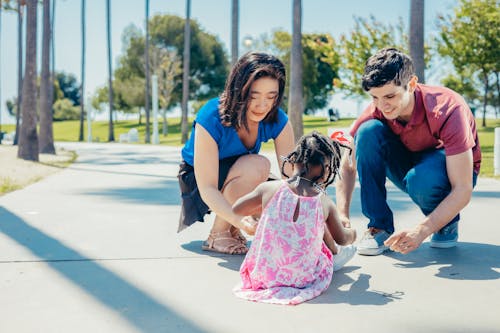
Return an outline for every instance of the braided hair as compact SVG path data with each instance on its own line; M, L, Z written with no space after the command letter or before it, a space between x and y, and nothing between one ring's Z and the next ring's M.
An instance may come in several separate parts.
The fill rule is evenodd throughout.
M341 157L341 147L346 148L350 150L351 148L335 140L329 138L314 130L312 133L302 136L299 140L294 151L287 156L283 157L283 161L281 171L284 176L288 178L290 177L284 172L285 163L296 164L301 164L304 166L298 176L301 177L305 175L309 170L310 166L321 166L322 168L321 174L310 180L314 184L318 179L322 179L325 173L325 165L328 161L329 164L327 181L323 184L325 188L334 181L339 172Z

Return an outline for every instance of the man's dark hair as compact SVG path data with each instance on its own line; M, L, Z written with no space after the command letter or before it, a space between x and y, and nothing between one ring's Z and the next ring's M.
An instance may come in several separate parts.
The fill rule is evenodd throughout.
M413 62L409 56L395 48L384 48L379 51L368 59L365 65L364 73L362 77L362 87L365 91L369 91L371 88L383 86L390 83L394 83L394 85L404 87L405 89L411 78L415 74Z
M269 77L278 81L279 89L278 95L276 96L271 110L263 121L268 122L273 122L277 121L277 111L283 99L286 77L284 64L276 57L267 53L249 52L242 56L233 67L226 82L225 88L220 97L219 113L221 118L222 124L226 126L233 126L237 129L242 126L248 128L246 115L250 93L250 89L253 83L260 78Z

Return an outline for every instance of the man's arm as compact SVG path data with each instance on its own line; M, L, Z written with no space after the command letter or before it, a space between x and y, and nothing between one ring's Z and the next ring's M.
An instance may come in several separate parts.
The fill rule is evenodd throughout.
M429 236L443 227L467 205L471 199L473 186L472 181L473 164L472 149L466 150L466 152L446 157L446 168L451 186L451 190L447 197L436 207L434 211L430 214L419 224L414 229L401 231L394 234L384 243L393 250L405 254L417 249L423 241Z
M355 185L356 175L356 161L355 163L356 153L354 143L351 144L352 150L350 151L346 150L343 155L340 168L340 177L336 183L336 200L339 218L343 225L350 228L350 206Z

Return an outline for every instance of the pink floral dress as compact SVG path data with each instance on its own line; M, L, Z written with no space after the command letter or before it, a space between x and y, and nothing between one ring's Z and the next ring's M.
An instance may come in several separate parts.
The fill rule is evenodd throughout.
M332 278L333 270L332 254L323 242L324 226L324 217L321 199L321 194L314 197L297 196L284 181L263 211L251 246L240 268L240 274L242 282L233 289L236 296L249 300L267 303L295 305L316 297L329 287ZM292 220L299 199L300 203L299 215L296 221Z

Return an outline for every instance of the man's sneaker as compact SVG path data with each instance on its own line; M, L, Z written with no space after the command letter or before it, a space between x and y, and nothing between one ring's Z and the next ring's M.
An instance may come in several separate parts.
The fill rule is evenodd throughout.
M357 249L358 254L363 255L369 255L371 256L380 255L390 247L384 245L385 240L387 240L390 236L390 234L384 230L373 228L369 228L365 233L359 243Z
M337 245L338 251L338 253L333 255L333 271L337 271L343 267L348 261L352 259L356 252L356 246L352 245L344 246Z
M437 232L432 235L430 243L430 246L436 248L449 248L453 247L457 245L458 235L458 220L444 227Z

